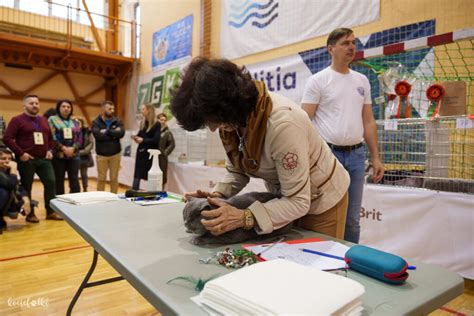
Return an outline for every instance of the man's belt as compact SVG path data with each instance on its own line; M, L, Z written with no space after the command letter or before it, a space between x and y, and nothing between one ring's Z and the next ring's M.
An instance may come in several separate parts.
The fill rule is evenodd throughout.
M327 143L329 147L333 150L340 151L351 151L363 146L363 142L361 142L359 143L354 145L344 146L335 145L330 143Z

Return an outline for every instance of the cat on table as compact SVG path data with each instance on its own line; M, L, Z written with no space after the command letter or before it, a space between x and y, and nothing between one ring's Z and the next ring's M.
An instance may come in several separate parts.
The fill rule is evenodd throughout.
M201 211L215 209L216 207L210 204L206 198L198 198L190 197L183 210L183 216L184 224L188 232L198 235L191 239L191 243L197 245L220 244L229 244L240 243L245 241L278 236L291 230L292 223L265 235L258 235L254 229L248 230L241 228L230 231L218 236L213 235L201 224L201 219L205 218L201 215ZM239 209L246 209L257 200L263 203L280 197L270 192L252 192L232 197L223 201Z

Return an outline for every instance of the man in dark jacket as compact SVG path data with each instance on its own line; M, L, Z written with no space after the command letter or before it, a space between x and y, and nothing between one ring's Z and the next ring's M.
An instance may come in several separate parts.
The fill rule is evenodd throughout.
M2 218L5 216L15 219L22 208L25 212L25 216L29 214L31 210L30 201L27 192L23 190L20 190L17 174L17 164L12 159L12 152L5 148L0 148L0 235L6 227L6 221Z
M115 107L113 102L109 101L104 101L102 104L102 113L92 122L92 132L96 140L96 144L98 180L97 190L101 191L105 191L105 184L108 170L110 170L110 182L111 192L116 193L118 192L118 174L120 166L121 154L121 148L120 139L124 137L125 132L123 124L118 118L114 116Z

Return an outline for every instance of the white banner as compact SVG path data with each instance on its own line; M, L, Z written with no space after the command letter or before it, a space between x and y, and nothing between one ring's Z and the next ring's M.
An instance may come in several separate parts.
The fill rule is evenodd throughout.
M340 27L353 27L371 22L379 18L380 0L252 0L223 0L222 4L221 17L221 56L231 59L256 53L328 34L334 29Z
M265 62L248 65L245 66L255 80L263 81L266 85L267 89L285 96L299 104L301 100L306 82L312 74L304 62L299 54L295 54L289 56L271 60Z
M439 265L456 272L465 278L474 279L474 196L469 194L441 192L419 189L374 185L365 185L361 214L361 234L360 243L405 257L418 260L427 263Z

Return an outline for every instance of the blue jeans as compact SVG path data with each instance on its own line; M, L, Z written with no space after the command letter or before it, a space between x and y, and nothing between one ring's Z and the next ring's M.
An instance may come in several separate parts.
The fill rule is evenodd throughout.
M363 146L351 151L342 151L332 150L333 153L348 172L350 176L350 185L348 190L349 196L349 200L346 221L344 240L358 244L360 235L360 215L362 200L364 182L365 168L365 147Z

